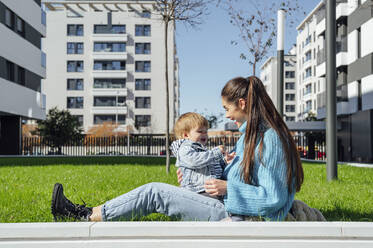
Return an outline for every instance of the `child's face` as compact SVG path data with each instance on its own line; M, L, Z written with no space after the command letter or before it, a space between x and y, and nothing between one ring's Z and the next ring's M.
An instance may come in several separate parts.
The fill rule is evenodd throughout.
M197 127L192 129L191 129L189 133L184 133L184 138L188 139L194 142L197 142L203 145L207 145L206 144L208 140L207 127Z
M222 100L222 105L226 112L225 117L233 121L235 121L236 124L239 128L246 120L247 116L245 112L244 111L246 103L244 99L240 99L238 103L238 107L236 104L229 102L223 97Z

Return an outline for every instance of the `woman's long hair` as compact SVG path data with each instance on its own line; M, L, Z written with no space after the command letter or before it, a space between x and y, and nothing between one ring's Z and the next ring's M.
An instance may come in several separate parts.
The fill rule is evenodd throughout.
M275 130L281 141L287 165L287 181L288 191L292 193L293 179L295 176L295 188L298 193L303 182L304 178L303 170L298 151L292 136L284 121L276 109L272 101L268 95L261 80L254 75L246 79L241 77L235 78L227 82L220 95L227 101L238 105L238 100L242 98L246 100L246 106L245 111L247 115L247 124L245 136L245 141L244 156L242 164L241 176L246 183L253 184L253 177L255 149L258 135L261 137L259 148L260 160L262 157L264 131L260 128L261 122Z

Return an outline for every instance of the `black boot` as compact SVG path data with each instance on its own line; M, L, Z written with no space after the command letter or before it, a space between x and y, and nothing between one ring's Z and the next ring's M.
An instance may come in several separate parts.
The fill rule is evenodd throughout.
M83 220L88 221L89 217L92 213L92 208L86 207L86 205L81 205L75 204L73 203L64 196L63 192L63 188L62 184L58 183L57 182L54 186L51 205L51 211L54 217L54 220L57 221L57 218L60 217L65 218L65 217L69 218L73 218L79 220Z

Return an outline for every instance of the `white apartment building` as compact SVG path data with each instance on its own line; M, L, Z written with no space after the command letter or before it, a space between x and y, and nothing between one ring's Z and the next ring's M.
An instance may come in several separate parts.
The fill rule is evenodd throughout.
M34 0L22 1L6 0L0 0L0 32L1 36L0 57L0 155L21 155L22 120L40 120L45 119L45 97L41 92L41 79L45 77L46 73L45 64L45 56L41 50L41 37L45 37L46 31L44 13L41 8L41 4L40 0Z
M295 121L296 119L297 93L296 86L296 71L297 67L296 52L296 48L294 47L290 50L288 55L284 55L284 94L283 98L284 100L284 107L283 112L285 117L284 120L287 121ZM277 93L278 89L277 80L277 57L269 57L263 64L260 68L261 70L260 77L265 87L267 92L275 104L277 101Z
M88 1L68 0L43 0L47 10L47 36L43 42L44 50L47 55L47 75L43 85L43 91L48 96L46 104L48 109L56 106L60 109L69 109L72 114L78 116L85 130L88 131L90 127L107 122L117 123L123 127L128 125L136 128L137 133L164 133L166 128L166 111L164 25L156 11L154 1L148 0L139 1L131 0L116 1L110 0L92 0ZM170 114L170 129L179 114L179 91L178 60L176 50L174 25L170 26L168 37Z
M337 102L338 138L338 159L345 161L358 161L373 162L373 42L373 4L371 0L337 0L336 13L337 32L336 37L336 61L337 77L336 81L337 91ZM325 52L325 6L322 0L298 27L297 46L301 55L298 59L298 65L311 51L311 61L300 70L298 84L305 89L309 83L314 84L311 99L317 102L311 105L306 105L309 98L303 99L299 114L304 116L305 110L303 103L305 103L306 111L310 107L317 110L317 119L324 119L326 115L326 103L325 80L326 73ZM312 41L307 44L309 37ZM315 60L315 48L317 53ZM303 75L313 75L309 77Z
M316 30L318 22L317 14L324 5L322 0L307 16L300 24L297 28L298 33L296 42L297 46L297 80L298 102L296 111L297 113L297 120L304 120L310 114L317 115L317 94L325 91L325 79L321 78L316 75L317 71L316 69L317 65L317 53L323 53L323 44L321 39L319 39Z

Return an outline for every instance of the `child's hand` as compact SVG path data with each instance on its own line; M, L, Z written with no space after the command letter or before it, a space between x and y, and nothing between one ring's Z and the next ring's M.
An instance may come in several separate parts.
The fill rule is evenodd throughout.
M227 155L226 154L225 146L223 145L219 145L218 147L223 155Z
M225 159L227 164L231 163L236 155L236 152L233 152L229 154L227 152L225 155Z

